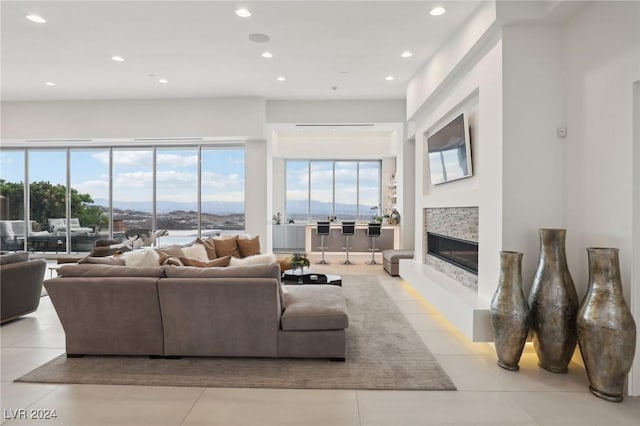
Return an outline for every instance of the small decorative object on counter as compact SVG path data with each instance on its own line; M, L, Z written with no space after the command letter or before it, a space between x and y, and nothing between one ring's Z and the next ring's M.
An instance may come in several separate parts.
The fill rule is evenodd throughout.
M618 402L622 401L625 381L632 364L635 351L636 335L636 325L629 308L624 299L623 295L618 253L618 248L587 248L589 265L589 286L578 313L577 326L579 345L590 385L589 389L594 395L607 401Z
M279 212L277 212L277 214L273 216L272 220L273 219L276 225L280 225L281 223L281 213Z
M389 224L392 225L398 225L400 224L401 216L399 212L398 212L396 208L394 208L391 212L389 216Z
M523 292L521 268L523 253L507 251L500 251L501 266L498 286L490 304L491 324L494 332L496 353L498 358L497 364L503 368L514 371L519 369L518 365L529 331L529 309Z

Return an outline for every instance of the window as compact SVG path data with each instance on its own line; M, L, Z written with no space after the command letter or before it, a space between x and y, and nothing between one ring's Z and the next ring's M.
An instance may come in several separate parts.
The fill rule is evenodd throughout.
M235 148L202 148L202 184L201 197L202 209L201 227L203 235L209 235L217 233L231 233L236 234L240 231L245 229L245 210L244 206L245 194L245 153L243 149Z
M0 149L0 233L2 250L27 250L39 252L74 253L90 251L97 239L124 238L126 232L136 229L150 230L167 229L170 235L160 238L159 245L180 244L192 241L201 234L237 233L245 229L245 151L240 145L221 147L203 144L202 146L182 147L167 146L47 148ZM25 204L26 193L30 197ZM30 208L25 214L25 205Z
M168 236L162 237L162 245L180 244L195 240L198 235L198 151L195 147L190 149L166 148L158 148L156 152L156 228L168 230Z
M110 230L109 211L109 174L110 166L108 149L70 149L70 167L71 225L70 229L71 251L75 253L90 251L98 235L108 239Z
M29 199L29 220L26 232L29 246L33 251L43 251L66 252L67 242L67 211L66 207L67 191L67 149L59 149L55 150L28 150Z
M285 162L286 172L286 213L285 218L288 219L307 221L308 217L309 201L309 161L292 161Z
M333 161L313 161L310 163L309 190L310 210L306 217L315 220L324 220L329 216L334 214L333 169Z
M113 149L112 154L113 160L113 186L112 193L113 199L112 203L113 213L113 236L117 238L123 237L126 231L136 229L153 230L153 201L154 197L153 190L153 148L132 148L130 149Z
M20 227L24 228L25 213L24 208L24 200L25 152L22 150L3 150L0 154L0 250L4 251L23 250L25 243L25 235L18 232L14 227L14 222L18 228Z
M369 220L374 216L380 214L381 198L381 161L361 161L287 160L285 165L286 197L286 218L307 221L325 220L330 216L337 216L338 220Z

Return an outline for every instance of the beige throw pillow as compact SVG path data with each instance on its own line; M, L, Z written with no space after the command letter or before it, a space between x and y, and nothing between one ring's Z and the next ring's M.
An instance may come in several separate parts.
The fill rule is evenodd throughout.
M217 258L218 256L216 252L215 243L213 239L209 239L203 240L199 238L196 239L196 244L200 244L204 246L209 260L213 260Z
M194 259L198 260L202 262L208 262L209 260L205 246L201 244L195 244L189 247L182 247L182 254L180 258L184 257L187 258Z
M230 261L230 266L238 266L261 265L266 265L278 262L277 261L276 256L272 254L261 254L243 258L232 258Z
M146 249L144 250L137 250L125 253L123 256L125 261L125 266L130 267L152 267L161 265L159 264L160 257L157 252L153 249Z

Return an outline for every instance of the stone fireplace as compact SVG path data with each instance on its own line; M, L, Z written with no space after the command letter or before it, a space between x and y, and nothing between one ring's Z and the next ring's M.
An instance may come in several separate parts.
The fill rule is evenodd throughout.
M449 208L424 208L424 224L425 246L424 263L452 278L463 285L472 289L477 292L478 282L478 226L479 222L478 207L453 207Z

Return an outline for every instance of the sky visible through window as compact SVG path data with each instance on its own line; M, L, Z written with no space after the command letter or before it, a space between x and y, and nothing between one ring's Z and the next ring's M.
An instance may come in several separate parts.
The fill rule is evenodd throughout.
M381 161L330 161L288 160L286 164L286 218L297 220L321 220L335 214L338 219L364 219L368 220L379 213L381 187ZM377 206L378 211L370 209Z
M244 209L244 149L212 149L202 148L202 201L208 204L213 213L222 212L240 213ZM178 149L158 148L157 159L158 211L175 209L192 210L197 209L197 152L195 148L182 148ZM133 208L139 203L144 211L151 212L153 186L152 150L148 148L113 148L114 168L113 182L114 192L114 208ZM82 193L89 193L96 205L108 206L109 192L109 149L71 149L71 187ZM29 161L29 182L49 181L53 184L66 184L66 150L35 150L30 150ZM3 150L0 154L0 177L8 182L24 182L24 150Z

